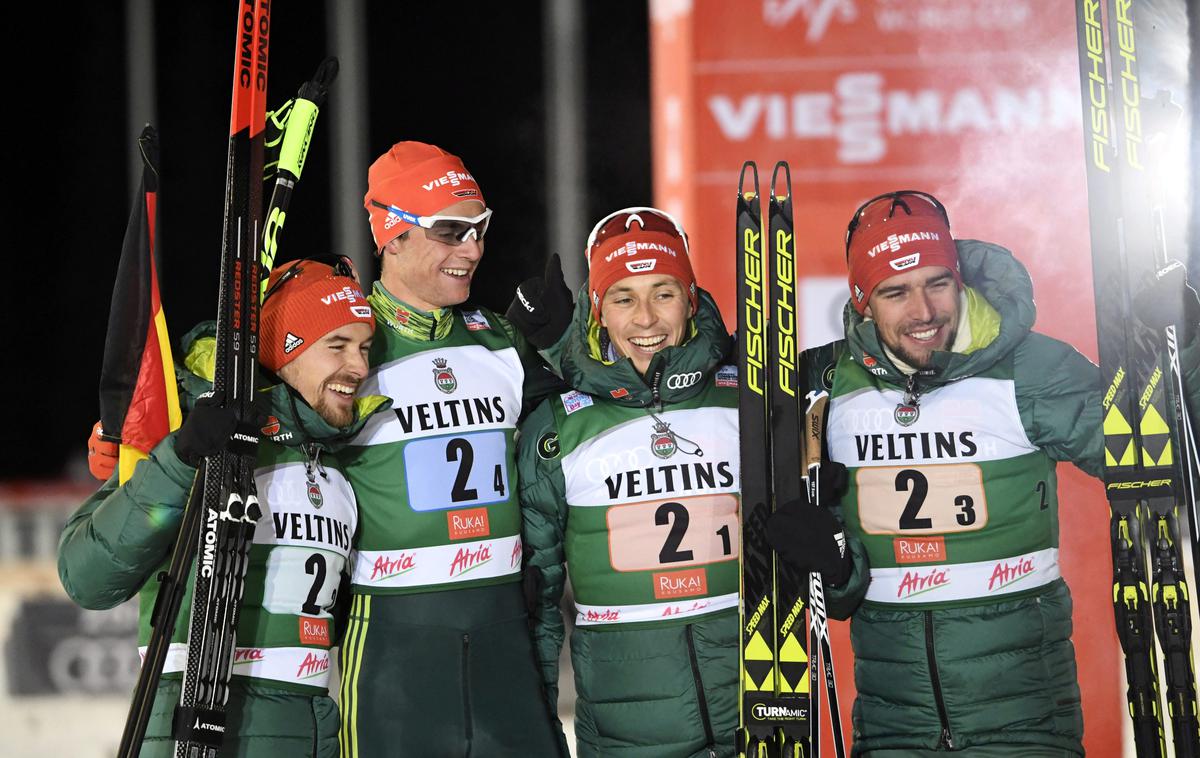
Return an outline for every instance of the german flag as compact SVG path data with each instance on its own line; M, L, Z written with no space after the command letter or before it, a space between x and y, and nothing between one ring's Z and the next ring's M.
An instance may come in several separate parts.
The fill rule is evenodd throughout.
M128 221L111 302L100 383L100 412L104 439L120 442L119 481L124 482L131 476L137 462L148 457L149 451L171 431L180 426L181 414L171 349L160 297L155 250L156 204L158 180L158 142L156 130L148 124L137 140L144 168L141 183Z

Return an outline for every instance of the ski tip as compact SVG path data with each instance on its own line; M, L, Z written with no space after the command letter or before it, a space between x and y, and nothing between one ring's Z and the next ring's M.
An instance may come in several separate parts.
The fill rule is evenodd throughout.
M758 195L758 187L759 181L756 163L751 160L746 160L743 165L739 177L738 192L740 197L750 200ZM753 174L753 183L752 187L748 192L745 188L745 181L748 169Z
M786 161L780 160L776 164L773 170L770 188L772 200L779 202L785 201L789 199L791 194L791 178L789 165ZM784 190L782 194L777 191L778 187L778 178L782 168L784 176Z

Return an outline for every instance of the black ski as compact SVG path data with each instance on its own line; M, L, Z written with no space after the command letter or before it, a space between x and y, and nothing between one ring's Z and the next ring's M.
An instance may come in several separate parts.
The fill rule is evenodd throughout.
M1142 132L1142 100L1138 76L1134 2L1110 2L1106 14L1094 0L1078 0L1077 25L1085 132L1085 150L1101 376L1104 387L1105 485L1110 504L1115 611L1128 682L1127 696L1138 756L1165 756L1154 633L1156 627L1166 660L1167 692L1177 756L1196 756L1199 749L1191 655L1189 593L1178 543L1177 511L1180 499L1194 505L1195 451L1181 391L1174 327L1159 335L1131 317L1131 293L1148 283L1165 257L1155 231L1156 217L1144 167L1148 158ZM1146 575L1146 554L1150 557L1150 575Z
M761 207L756 165L749 161L743 166L739 182L737 206L737 278L740 459L741 497L741 542L739 568L741 577L739 711L738 751L741 755L755 758L775 754L776 731L781 725L777 716L784 711L776 702L778 663L775 635L774 555L766 540L766 523L771 511L769 440L767 412L768 356L766 269L763 256ZM798 726L806 725L807 707L794 714ZM752 186L746 187L747 174L752 175Z
M798 458L802 450L798 370L798 337L797 333L795 247L792 210L790 169L785 162L778 162L772 173L768 211L768 248L772 253L770 263L770 297L771 315L768 326L768 396L773 510L803 497L802 473ZM775 638L777 667L776 696L798 709L808 706L808 723L786 722L779 728L780 755L818 756L819 752L819 701L813 694L819 684L818 670L810 665L810 656L816 649L807 642L805 632L805 612L808 605L807 577L781 560L774 560L774 588L777 609Z
M820 576L805 576L777 558L766 540L766 522L772 511L808 497L815 503L821 456L825 400L801 408L795 253L789 165L780 161L772 173L767 237L764 245L757 170L753 162L745 162L739 182L737 209L737 285L740 449L741 455L741 630L738 746L740 755L812 758L820 752L817 692L824 671L837 757L845 754Z
M213 393L218 402L236 409L241 422L229 449L204 460L198 481L203 482L203 524L196 550L187 657L181 700L175 714L176 756L216 757L224 734L226 701L236 642L236 629L250 545L260 513L254 476L258 437L252 403L256 380L262 210L263 142L270 22L270 0L244 0L239 8L236 37L217 327Z

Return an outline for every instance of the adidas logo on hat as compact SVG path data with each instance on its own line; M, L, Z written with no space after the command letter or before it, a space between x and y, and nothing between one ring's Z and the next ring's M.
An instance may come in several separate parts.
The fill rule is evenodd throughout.
M284 343L284 353L288 355L304 343L303 339L289 332L286 335Z

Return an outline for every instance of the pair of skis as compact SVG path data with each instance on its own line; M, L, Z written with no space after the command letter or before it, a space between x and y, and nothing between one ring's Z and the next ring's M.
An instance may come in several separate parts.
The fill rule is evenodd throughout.
M1180 544L1179 506L1188 509L1193 566L1200 567L1200 524L1197 519L1197 449L1180 370L1176 326L1157 332L1130 318L1133 296L1167 264L1161 214L1149 170L1154 164L1151 124L1170 98L1143 99L1140 80L1137 18L1143 0L1110 0L1103 9L1099 0L1076 0L1090 224L1101 378L1104 392L1105 488L1110 503L1115 613L1128 682L1127 699L1138 757L1166 756L1155 634L1163 655L1167 702L1176 757L1200 756L1200 741L1191 638L1190 596Z
M796 304L796 276L790 169L784 161L777 163L772 175L768 214L768 237L763 237L757 166L748 160L741 169L737 205L737 284L740 454L741 460L741 572L739 710L738 755L807 758L820 754L819 687L824 671L836 756L844 758L845 752L820 574L805 577L776 556L766 541L767 520L774 509L806 497L817 504L826 393L809 392L801 415ZM782 178L783 194L776 192Z
M185 508L183 521L167 571L158 576L161 584L152 618L153 629L118 752L124 758L138 756L187 584L187 572L194 574L187 657L180 703L176 709L173 728L177 756L216 758L225 735L225 709L236 643L236 628L251 544L260 514L255 481L258 435L253 404L257 381L258 326L260 299L277 251L278 238L294 187L301 174L318 111L337 72L337 59L324 60L314 79L302 85L297 96L272 115L279 139L272 147L275 181L263 231L263 193L270 13L270 0L243 0L238 11L220 273L213 395L220 402L235 409L241 421L226 450L203 460Z

